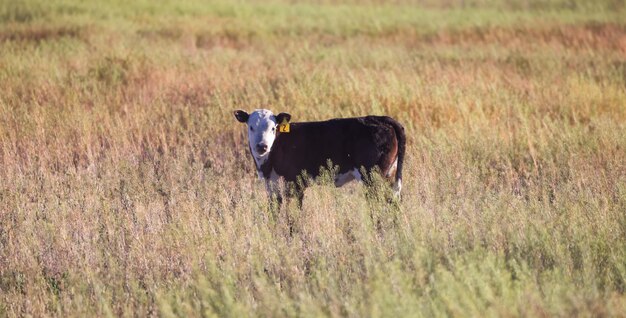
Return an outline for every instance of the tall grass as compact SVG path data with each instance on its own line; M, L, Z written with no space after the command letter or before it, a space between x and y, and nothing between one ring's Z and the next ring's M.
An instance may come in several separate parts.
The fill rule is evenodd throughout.
M336 2L314 1L291 4L281 2L121 1L0 1L0 316L618 316L626 313L626 30L624 1L498 1ZM294 122L370 114L389 114L404 124L408 138L403 199L397 210L382 200L366 200L366 190L356 183L337 190L323 181L307 190L302 210L292 203L273 215L248 153L243 127L232 117L232 110L262 108L291 112Z

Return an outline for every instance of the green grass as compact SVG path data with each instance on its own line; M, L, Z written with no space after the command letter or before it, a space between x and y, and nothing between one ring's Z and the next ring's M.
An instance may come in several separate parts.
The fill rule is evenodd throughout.
M626 4L619 0L594 1L455 1L338 2L86 1L0 1L0 316L426 316L625 316L626 308L626 27ZM336 189L325 182L307 189L302 211L292 204L272 214L247 149L245 130L232 116L232 110L262 108L291 112L294 122L371 114L388 114L404 124L408 138L402 201L398 210L367 196L361 184Z

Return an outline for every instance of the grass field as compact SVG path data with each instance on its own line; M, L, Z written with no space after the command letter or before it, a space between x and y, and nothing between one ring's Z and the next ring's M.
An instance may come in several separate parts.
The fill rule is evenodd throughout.
M401 317L626 316L626 4L624 0L484 0L354 1L264 2L158 1L0 0L0 316L204 316L303 316ZM289 111L294 122L371 114L389 114L404 124L408 138L402 200L399 211L375 200L367 201L359 183L336 189L323 182L307 190L302 211L293 204L270 214L263 184L258 180L247 149L245 129L232 115L233 109ZM294 221L295 232L290 237L286 218Z

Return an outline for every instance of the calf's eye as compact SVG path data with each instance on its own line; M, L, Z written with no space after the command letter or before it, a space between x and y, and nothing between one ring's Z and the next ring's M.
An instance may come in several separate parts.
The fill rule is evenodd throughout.
M253 127L249 127L250 129L250 131L254 131Z

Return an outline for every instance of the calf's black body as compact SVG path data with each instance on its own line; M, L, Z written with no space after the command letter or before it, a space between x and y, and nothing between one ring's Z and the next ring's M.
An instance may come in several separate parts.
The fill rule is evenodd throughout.
M267 161L258 168L265 178L269 179L273 172L287 181L296 181L298 176L304 171L312 177L317 177L320 171L320 167L326 167L329 159L335 165L339 167L339 174L346 173L354 169L358 170L362 168L369 172L377 166L384 176L401 181L406 139L403 127L392 118L384 116L365 116L367 117L333 119L329 121L290 123L290 132L278 133L271 150Z

